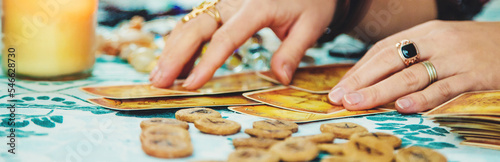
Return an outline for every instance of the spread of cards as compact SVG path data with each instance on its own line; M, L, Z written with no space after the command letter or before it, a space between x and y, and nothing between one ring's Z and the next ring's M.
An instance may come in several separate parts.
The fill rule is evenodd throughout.
M228 161L308 161L317 157L319 149L335 156L321 160L324 161L388 161L400 159L425 158L424 161L446 161L445 157L429 149L417 147L404 148L393 154L395 148L399 148L401 140L393 135L381 133L370 133L363 127L354 123L330 123L321 125L321 134L311 136L291 137L291 134L297 131L298 127L296 123L301 123L396 111L391 105L373 109L360 111L347 111L341 106L331 105L328 100L328 92L352 66L352 64L335 64L319 66L298 68L289 86L281 86L272 72L253 72L214 77L200 89L190 90L182 88L183 81L177 81L170 88L164 89L156 88L148 84L92 87L83 87L82 91L102 97L88 99L91 103L117 111L133 111L159 109L179 109L175 115L176 119L154 118L141 122L142 131L140 138L144 152L149 155L162 158L180 158L190 156L193 151L187 122L193 123L197 129L204 133L216 135L230 135L240 132L242 126L237 122L221 118L218 112L205 107L216 107L223 106L235 112L270 119L253 123L253 128L243 130L252 137L250 138L233 140L236 151L229 155ZM496 149L500 149L500 105L500 91L495 91L466 93L424 114L434 119L442 125L451 127L452 131L464 136L463 144ZM333 144L334 138L349 139L346 144Z
M148 84L93 87L83 87L82 90L88 93L103 97L88 99L91 103L111 109L123 111L162 109L174 109L198 107L206 107L229 106L230 110L244 114L252 115L272 119L277 119L291 121L299 123L346 117L382 113L395 110L394 109L380 108L362 111L347 111L341 106L336 106L329 103L327 94L332 87L338 83L340 79L352 66L352 64L334 64L328 65L299 68L295 73L289 87L280 86L275 76L270 71L242 73L224 76L216 77L212 79L201 88L196 90L186 90L181 86L184 81L179 81L169 88L165 89L156 88Z

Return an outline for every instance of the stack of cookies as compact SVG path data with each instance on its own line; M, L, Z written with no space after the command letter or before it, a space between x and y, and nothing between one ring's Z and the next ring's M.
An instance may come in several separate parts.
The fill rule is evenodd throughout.
M277 120L254 121L253 128L245 129L245 133L251 136L250 138L236 138L232 141L236 150L228 156L228 162L256 161L310 161L316 159L321 150L331 155L320 160L325 162L334 161L378 161L382 162L397 161L420 161L437 162L446 161L445 157L439 153L427 148L417 147L400 148L395 155L394 150L401 147L401 139L393 135L381 132L371 133L364 127L355 123L346 122L338 123L328 123L320 125L320 134L304 136L291 136L300 128L295 122ZM176 119L153 118L142 122L141 127L143 131L140 137L144 152L149 155L161 158L180 158L190 156L193 150L188 129L188 122L194 123L195 127L203 133L217 135L229 135L239 133L242 126L237 122L221 118L220 112L206 108L179 109L175 115ZM335 138L349 140L344 143L334 143Z

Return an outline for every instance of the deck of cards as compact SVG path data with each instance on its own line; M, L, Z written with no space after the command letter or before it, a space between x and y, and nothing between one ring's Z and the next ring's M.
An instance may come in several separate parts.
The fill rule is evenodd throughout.
M339 82L340 78L352 67L352 64L334 64L318 66L298 68L289 86L280 86L276 78L270 71L258 72L251 72L235 74L225 76L215 77L201 88L197 90L187 90L182 88L183 81L176 81L172 87L165 89L156 88L149 84L88 87L86 87L80 89L90 94L100 96L100 98L94 98L88 99L89 102L107 108L120 111L129 111L159 109L177 109L199 107L210 107L229 106L230 110L244 114L252 115L272 119L278 119L291 121L299 123L338 118L363 115L393 111L395 109L390 109L380 108L362 111L347 111L341 106L336 106L329 103L327 95L330 89Z
M461 144L488 148L493 149L500 149L500 91L484 91L480 92L470 92L462 94L447 102L424 114L426 116L433 118L438 123L443 126L451 127L452 131L464 137L465 139Z

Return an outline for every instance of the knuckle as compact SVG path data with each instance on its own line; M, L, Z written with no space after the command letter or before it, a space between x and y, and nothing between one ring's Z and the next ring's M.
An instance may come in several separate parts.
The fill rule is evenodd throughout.
M430 103L430 101L427 96L422 93L415 93L413 97L415 99L415 103L418 105L421 105L419 106L417 107L428 107L428 106Z
M237 47L237 46L234 41L229 34L225 28L221 28L215 32L211 39L212 42L217 42L223 44L227 47L231 49L233 49Z
M419 79L415 73L415 72L411 70L406 69L402 71L401 72L401 78L403 82L403 84L408 88L413 90L418 88Z
M374 87L370 87L366 89L367 95L365 95L368 102L377 104L379 104L377 103L381 101L378 99L382 99L381 92L379 88Z
M383 64L388 65L389 65L391 71L395 71L399 69L399 67L403 65L403 63L394 49L390 48L385 48L379 53L377 59L379 59Z
M359 88L362 84L362 81L359 74L352 74L350 77L349 81L347 82L350 86L350 88L354 89L358 89L358 86Z
M443 83L436 83L437 88L438 92L439 95L444 98L448 98L451 97L451 96L453 92L451 87L449 83L445 82L441 82Z

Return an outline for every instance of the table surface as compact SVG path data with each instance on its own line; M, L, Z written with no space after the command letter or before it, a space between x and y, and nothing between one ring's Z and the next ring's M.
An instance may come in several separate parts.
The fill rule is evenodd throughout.
M163 160L146 155L142 150L139 135L141 131L139 124L142 120L154 117L174 118L175 110L133 111L121 112L107 109L88 103L86 99L95 97L78 90L83 86L112 85L142 83L148 82L148 75L136 72L129 64L117 58L108 56L102 56L97 59L92 77L83 80L60 82L34 81L16 81L16 145L15 156L7 152L8 135L9 129L7 124L10 112L6 109L9 105L6 88L0 88L0 109L1 143L0 161L91 161L158 161ZM419 114L407 115L402 115L396 112L300 124L298 132L294 136L308 135L320 133L319 126L324 123L335 122L352 122L360 124L368 128L372 132L384 132L394 134L401 138L404 146L418 145L432 148L446 156L449 161L497 161L500 157L500 151L466 146L459 144L462 139L445 127L441 127L433 121L423 117ZM211 160L224 160L234 149L231 142L232 138L249 137L243 132L228 136L218 136L202 134L191 123L189 130L194 147L194 154L187 158L172 160L174 161ZM231 111L224 107L213 108L222 114L223 118L236 121L242 125L242 129L251 128L253 121L263 120L263 118L240 114ZM333 58L328 56L326 51L319 49L310 49L307 54L316 58L318 64L342 62L351 62L355 60ZM490 7L478 20L498 20L500 12L498 7ZM0 86L7 87L7 77L0 75ZM500 6L498 0L493 0L494 6ZM228 71L218 70L218 76ZM345 142L340 139L335 142ZM327 154L320 154L321 158Z

